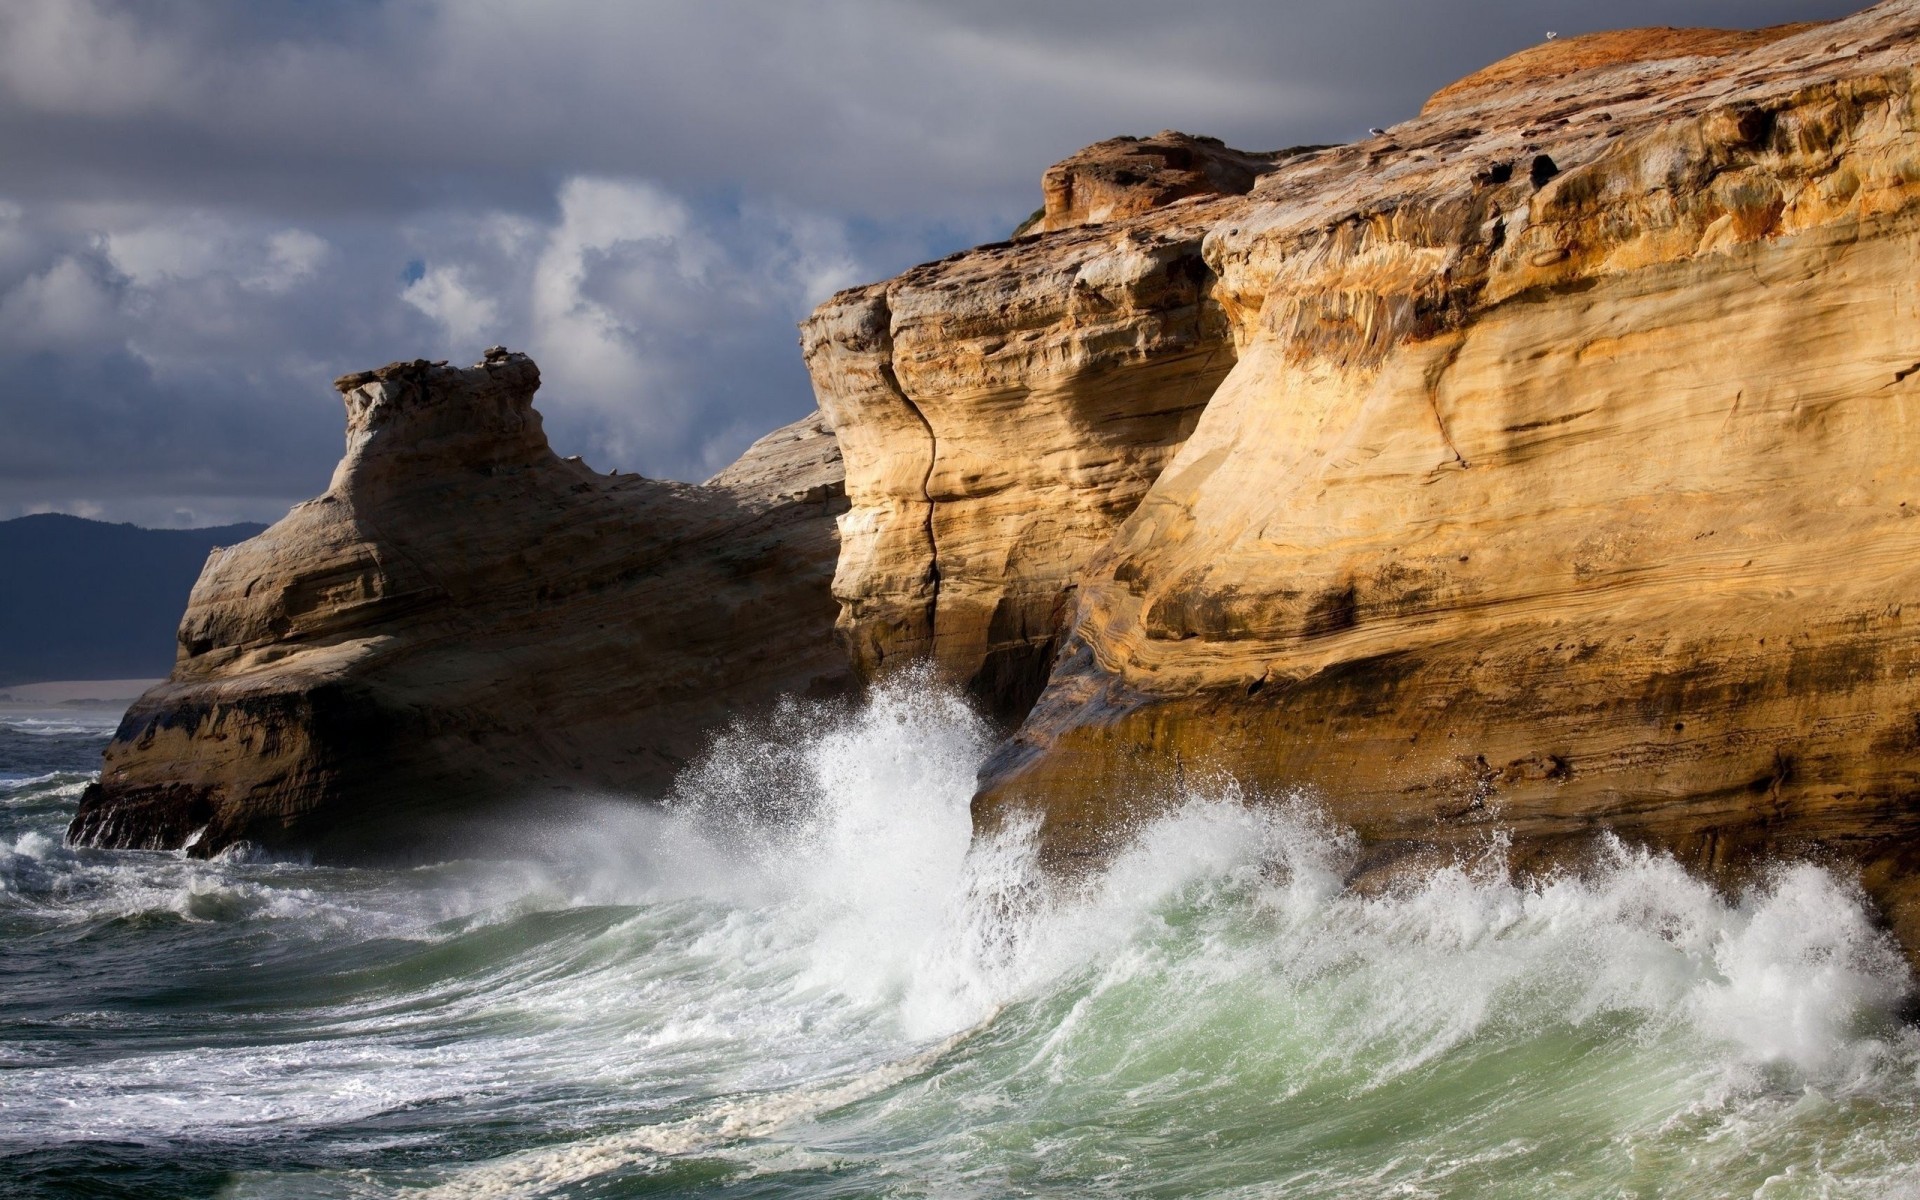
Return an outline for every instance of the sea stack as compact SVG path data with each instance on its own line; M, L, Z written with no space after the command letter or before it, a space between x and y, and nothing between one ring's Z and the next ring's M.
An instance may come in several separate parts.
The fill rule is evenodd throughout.
M416 360L342 377L348 444L328 490L255 538L211 556L191 596L173 676L130 708L69 833L75 844L218 852L236 843L357 860L445 848L502 800L545 806L587 793L659 794L712 731L785 695L838 693L850 677L832 634L835 607L828 590L838 544L833 519L845 508L837 443L816 416L772 433L705 487L600 473L551 451L532 401L541 376L530 357L497 349L467 370Z

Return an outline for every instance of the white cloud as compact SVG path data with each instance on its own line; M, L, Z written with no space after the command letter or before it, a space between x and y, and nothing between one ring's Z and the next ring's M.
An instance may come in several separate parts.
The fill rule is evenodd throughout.
M63 513L93 519L101 519L107 509L98 502L83 500L51 501L43 500L25 503L19 506L19 515L36 515L50 513Z
M441 266L429 269L402 290L401 297L405 302L439 322L453 341L463 345L477 345L504 332L500 326L500 305L468 283L465 272L461 268Z
M305 229L288 228L270 232L243 226L205 211L191 211L108 231L98 236L100 247L114 267L137 287L154 288L221 275L250 290L277 294L313 277L331 249L327 240Z
M684 205L646 183L577 177L564 183L559 194L560 221L548 234L530 280L531 337L537 354L549 360L548 378L577 391L583 399L615 404L648 374L645 363L635 351L635 342L648 318L672 317L673 294L705 270L712 251L694 231ZM628 294L638 309L619 311L588 294L589 279L606 269L622 250L629 264L637 253L648 261L647 278Z
M114 12L94 0L13 0L0 14L0 86L31 108L96 116L158 112L176 105L191 92L193 49L164 30L144 29L126 12Z
M557 217L534 242L530 256L496 261L495 268L524 298L504 306L524 313L523 344L541 363L545 382L542 405L557 436L584 435L591 461L696 479L718 468L761 431L803 413L811 399L794 346L793 326L824 296L875 271L853 250L845 221L767 200L732 206L697 206L646 180L579 176L564 181L556 193ZM465 284L482 268L478 262L460 276Z
M0 199L0 232L17 234L19 252L11 269L0 264L0 369L30 375L20 357L53 353L14 391L34 404L0 399L12 446L0 447L0 509L46 499L44 472L99 476L92 485L62 490L125 515L138 501L117 497L143 485L155 511L148 521L170 521L183 496L200 515L270 512L324 484L324 470L338 453L339 410L327 382L340 373L410 356L471 361L496 341L529 351L540 361L546 381L539 402L560 453L580 453L600 468L640 470L653 476L704 479L763 431L800 415L812 401L793 338L795 322L836 287L886 271L866 259L844 219L764 197L735 204L679 196L655 181L579 174L554 184L544 218L508 210L429 210L407 225L313 227L200 207L109 202L67 206L55 221ZM216 493L222 485L245 494L223 507Z
M761 433L804 412L812 399L795 344L794 325L833 290L886 272L862 253L845 220L772 199L699 203L646 179L582 175L563 180L553 191L552 217L542 222L504 212L459 215L407 229L419 273L396 292L411 308L435 320L442 339L417 353L465 360L495 341L529 352L541 363L544 381L539 403L557 448L583 454L593 464L680 478L705 478Z
M313 277L330 252L331 247L325 239L304 229L292 228L279 231L266 239L264 268L247 274L241 281L245 286L270 293L280 293Z
M64 255L45 271L26 278L0 298L0 337L10 348L27 350L68 349L113 340L120 322L118 297L105 280L99 267L73 255Z
M808 309L843 288L869 281L876 267L862 260L852 247L846 221L780 204L746 205L743 214L748 223L766 226L780 250L779 260L770 274Z
M153 287L172 281L200 278L224 266L230 250L217 223L207 216L195 214L171 224L154 224L108 232L99 237L102 249L115 268L138 286Z
M792 325L829 292L1003 233L1035 204L1044 166L1092 140L1174 126L1256 148L1350 136L1414 111L1427 91L1537 37L1546 3L1559 29L1729 19L1725 0L1478 0L1301 2L1114 0L376 0L352 4L153 4L138 0L0 0L0 373L0 508L67 494L161 521L174 510L263 514L322 485L340 445L332 375L404 357L465 358L496 340L536 354L548 382L539 400L557 448L605 465L694 479L712 471L755 434L802 413L810 399ZM1836 15L1860 0L1742 0L1741 23Z

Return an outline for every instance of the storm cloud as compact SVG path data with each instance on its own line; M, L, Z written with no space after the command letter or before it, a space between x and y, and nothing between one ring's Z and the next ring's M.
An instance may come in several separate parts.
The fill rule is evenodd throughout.
M0 517L50 509L168 526L270 518L324 486L342 436L333 376L401 357L472 359L494 342L528 350L543 364L541 406L557 449L605 468L701 479L760 433L811 406L793 325L829 292L1004 233L1038 202L1037 176L1047 164L1100 137L1178 127L1252 149L1352 138L1411 115L1432 89L1545 35L1642 24L1747 26L1838 16L1855 5L1788 0L1324 2L1020 0L627 3L622 0L361 0L327 5L6 0L0 14L0 470Z

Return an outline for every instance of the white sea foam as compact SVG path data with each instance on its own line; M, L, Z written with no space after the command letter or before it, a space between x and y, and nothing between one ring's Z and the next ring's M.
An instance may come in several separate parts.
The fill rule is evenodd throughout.
M122 715L118 710L106 711L79 710L72 713L42 714L32 715L0 714L0 728L37 736L67 736L108 734L114 731Z
M1634 1040L1678 1061L1677 1078L1648 1078L1652 1110L1682 1114L1706 1106L1734 1124L1751 1119L1755 1097L1814 1088L1851 1096L1912 1083L1913 1038L1886 1017L1909 986L1903 961L1866 917L1859 892L1815 866L1786 867L1733 903L1665 858L1612 845L1587 875L1523 884L1484 864L1462 863L1378 896L1351 895L1341 884L1355 847L1303 798L1254 804L1228 786L1190 796L1144 828L1102 874L1077 886L1046 879L1036 870L1032 826L1019 824L969 849L967 803L984 730L962 706L914 681L883 690L863 712L838 719L789 711L795 726L757 743L738 732L689 775L667 840L682 848L668 861L647 853L652 888L757 902L720 920L698 943L720 973L768 971L762 984L724 993L733 1010L656 1028L649 1046L751 1039L797 1066L794 1088L719 1100L696 1114L523 1155L440 1179L435 1195L538 1196L611 1170L644 1170L664 1155L713 1152L915 1082L1013 1005L1034 1023L1018 1074L1050 1081L1056 1103L1121 1082L1138 1062L1224 1021L1280 1030L1274 1044L1235 1047L1239 1064L1301 1094L1333 1082L1353 1096L1386 1089L1477 1042L1630 1023ZM1199 1083L1177 1071L1128 1094L1174 1102ZM1008 1104L1005 1082L974 1082L973 1102L993 1112ZM1455 1156L1433 1179L1474 1170L1512 1151ZM844 1037L840 1055L807 1043ZM1047 1008L1051 996L1078 996L1063 1012Z
M72 771L53 771L36 773L0 774L0 809L25 804L44 806L50 801L76 801L96 776Z
M1854 1187L1898 1195L1920 1158L1920 1134L1886 1113L1920 1112L1915 1035L1891 1017L1910 986L1904 961L1872 923L1858 889L1817 866L1784 866L1731 900L1662 857L1612 844L1581 875L1527 883L1471 860L1366 896L1344 888L1356 846L1304 797L1246 797L1226 782L1177 798L1098 873L1069 883L1039 871L1031 823L972 844L968 802L988 731L960 700L909 677L851 711L789 705L770 722L732 732L687 773L667 813L612 805L583 822L538 826L530 859L400 873L333 873L293 865L74 854L43 838L0 846L0 880L31 875L49 909L165 911L213 924L277 918L318 947L375 937L408 945L405 972L283 1014L280 1041L247 1037L78 1067L40 1059L11 1072L6 1114L27 1138L262 1138L498 1095L494 1120L551 1121L531 1098L570 1088L563 1143L474 1165L240 1176L231 1195L551 1195L610 1172L649 1173L689 1154L771 1166L843 1161L819 1146L882 1145L898 1170L937 1195L1049 1190L994 1157L1034 1155L1086 1192L1125 1175L1118 1144L1163 1147L1136 1168L1178 1170L1196 1193L1281 1185L1290 1194L1518 1195L1485 1182L1555 1169L1602 1181L1567 1195L1645 1191L1706 1196L1765 1162L1770 1196ZM1373 1114L1394 1133L1389 1154L1350 1129Z

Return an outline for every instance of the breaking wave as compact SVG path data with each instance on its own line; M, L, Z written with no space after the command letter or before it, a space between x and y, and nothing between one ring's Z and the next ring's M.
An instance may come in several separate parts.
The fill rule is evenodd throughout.
M1304 798L1254 804L1227 785L1184 797L1093 878L1063 883L1038 871L1031 827L971 845L968 800L989 732L962 702L921 679L900 679L854 710L797 705L719 738L662 811L618 804L522 827L512 856L390 872L65 849L57 835L85 777L53 772L0 791L0 930L8 949L0 1007L0 1173L32 1194L519 1197L578 1195L1730 1196L1908 1195L1920 1186L1920 1041L1898 1017L1911 989L1907 968L1852 885L1814 866L1786 866L1731 900L1663 858L1613 845L1580 876L1525 883L1470 861L1364 896L1343 887L1356 848Z

